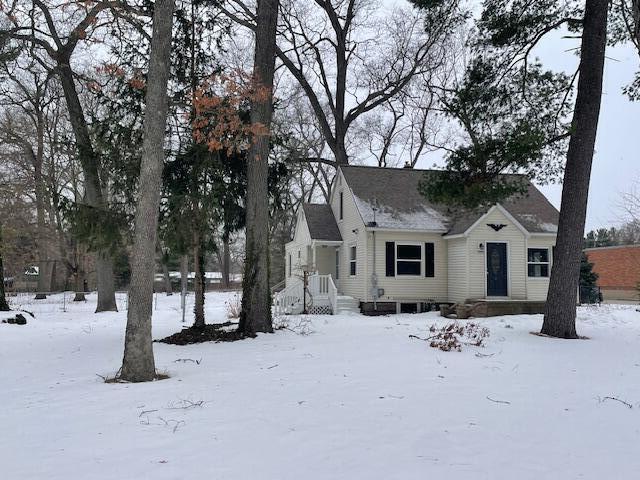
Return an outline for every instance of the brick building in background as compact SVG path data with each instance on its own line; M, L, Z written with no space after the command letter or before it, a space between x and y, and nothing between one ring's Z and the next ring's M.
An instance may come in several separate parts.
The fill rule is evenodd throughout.
M638 301L640 297L640 245L631 245L627 246L618 246L591 248L584 249L590 262L594 264L593 271L599 275L597 283L601 289L604 301L624 300L629 301Z

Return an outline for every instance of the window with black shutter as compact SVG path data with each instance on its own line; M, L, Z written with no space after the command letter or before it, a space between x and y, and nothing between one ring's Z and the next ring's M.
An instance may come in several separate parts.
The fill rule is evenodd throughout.
M385 246L386 256L385 261L386 259L386 276L391 277L395 276L395 242L386 242Z
M434 243L425 243L425 277L435 277L435 266L434 247Z

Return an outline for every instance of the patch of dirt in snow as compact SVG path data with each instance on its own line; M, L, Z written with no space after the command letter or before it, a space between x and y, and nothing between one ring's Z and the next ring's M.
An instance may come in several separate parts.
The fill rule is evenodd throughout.
M231 342L248 338L254 338L256 335L248 335L240 332L235 329L224 328L238 325L229 321L221 324L210 324L203 327L197 327L193 326L159 340L155 340L155 342L177 345L181 345L194 344L208 342Z

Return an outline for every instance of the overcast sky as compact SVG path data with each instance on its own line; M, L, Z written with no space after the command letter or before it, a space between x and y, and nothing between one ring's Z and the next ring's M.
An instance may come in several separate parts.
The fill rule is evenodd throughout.
M591 179L587 216L586 231L599 227L619 225L623 220L623 213L620 207L622 193L631 191L635 183L640 182L640 103L630 101L622 92L622 88L630 83L639 67L640 62L637 52L630 46L608 48L601 112ZM562 68L568 71L573 70L577 64L577 56L565 50L571 47L567 40L556 38L546 44L539 53L542 60L552 68ZM561 195L561 184L543 187L543 191L554 204L559 208Z

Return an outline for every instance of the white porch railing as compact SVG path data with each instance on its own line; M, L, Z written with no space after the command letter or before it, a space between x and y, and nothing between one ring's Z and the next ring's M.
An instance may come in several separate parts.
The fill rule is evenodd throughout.
M329 275L328 295L331 307L332 314L335 315L337 314L337 303L338 291L336 286L331 275Z
M319 274L314 274L309 277L309 293L314 300L316 304L320 301L327 300L331 308L332 313L335 314L337 309L337 299L338 293L337 288L333 280L332 275L328 274L321 275Z
M307 299L307 308L314 306L318 307L323 305L330 306L331 312L335 314L337 310L337 304L338 290L330 274L325 275L313 274L308 276ZM276 315L301 313L304 308L304 296L303 283L300 279L274 295L274 314Z
M274 295L274 314L279 315L295 313L299 313L297 310L301 311L303 298L303 282L296 282Z
M325 297L329 295L330 282L332 283L331 275L325 275L313 274L308 277L309 289L310 294L314 297Z

